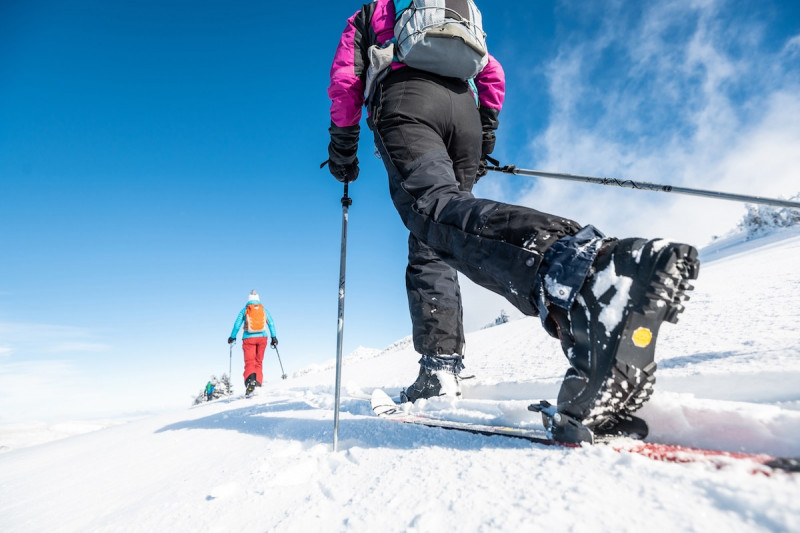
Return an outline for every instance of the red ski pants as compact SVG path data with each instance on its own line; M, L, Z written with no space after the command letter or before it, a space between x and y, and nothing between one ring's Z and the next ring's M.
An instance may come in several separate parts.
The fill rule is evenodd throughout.
M251 374L255 374L259 384L263 383L262 365L265 351L267 344L267 337L250 337L242 340L242 347L244 354L244 373L243 378L246 380Z

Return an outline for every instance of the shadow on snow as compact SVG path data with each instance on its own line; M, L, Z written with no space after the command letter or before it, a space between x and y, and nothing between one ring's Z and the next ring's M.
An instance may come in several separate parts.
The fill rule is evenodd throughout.
M333 411L326 409L321 409L305 401L282 401L277 403L255 405L238 408L196 419L178 422L159 429L155 433L185 430L225 430L272 439L304 441L306 443L333 444ZM410 425L366 415L358 414L340 418L338 438L341 448L361 447L370 448L413 449L428 447L442 447L463 450L502 449L517 449L540 446L524 440L506 437L477 435L464 432ZM342 414L371 412L368 400L350 400L346 409L341 410ZM292 417L290 413L307 413L316 410L324 419L299 416Z

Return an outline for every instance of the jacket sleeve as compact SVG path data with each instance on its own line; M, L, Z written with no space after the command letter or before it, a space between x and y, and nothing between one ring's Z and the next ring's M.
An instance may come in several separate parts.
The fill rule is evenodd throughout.
M504 102L505 92L505 75L502 66L493 56L489 55L489 61L482 71L475 78L475 82L478 93L480 115L483 129L496 130L499 124L498 116Z
M365 75L368 67L367 48L365 41L367 37L367 23L364 8L349 18L338 44L330 72L330 84L328 90L328 95L331 101L330 113L332 125L341 128L347 128L358 124L360 120L364 101Z
M230 337L235 339L237 337L240 330L243 324L245 315L246 307L241 310L234 324L232 332Z

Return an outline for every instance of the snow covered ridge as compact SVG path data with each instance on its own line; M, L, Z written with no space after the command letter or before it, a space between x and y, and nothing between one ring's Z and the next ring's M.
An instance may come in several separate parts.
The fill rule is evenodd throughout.
M780 208L761 205L746 204L747 213L739 224L738 229L745 231L750 239L751 238L769 233L776 229L795 226L800 226L800 210L783 207ZM800 192L788 200L796 201L800 200Z
M701 258L712 259L716 258L727 249L745 242L766 239L755 244L756 247L792 236L800 232L800 210L791 208L746 204L747 212L737 226L725 235L715 237L707 246L700 250ZM800 200L800 192L788 199L794 201ZM750 246L747 250L755 248Z
M740 254L758 253L759 248L768 247L800 235L800 225L792 225L792 226L772 228L769 232L761 232L761 230L751 230L741 227L728 233L724 236L716 238L710 243L699 251L699 255L702 262L716 261L733 255Z
M391 350L395 347L406 344L410 342L410 336L382 350L360 346L349 354L343 356L343 364L355 362L376 357L387 351ZM299 377L308 374L328 371L335 368L336 360L333 359L321 364L315 365L310 365L292 374L292 377Z
M406 427L375 417L368 402L375 387L394 395L415 378L419 365L409 338L382 350L358 350L344 359L338 453L332 453L334 366L266 384L252 399L219 400L43 444L0 453L0 532L299 531L365 532L514 531L724 531L729 532L800 531L800 475L752 476L748 469L666 464L597 447L562 450L513 439L459 434L432 428ZM678 325L665 325L659 333L655 393L639 414L649 423L653 442L800 457L800 269L800 232L790 227L750 241L731 242L703 264L695 290ZM464 381L462 401L439 398L416 403L413 409L467 421L538 426L541 420L526 409L529 402L554 398L567 364L557 342L545 334L536 318L524 318L468 334L467 371L476 377Z

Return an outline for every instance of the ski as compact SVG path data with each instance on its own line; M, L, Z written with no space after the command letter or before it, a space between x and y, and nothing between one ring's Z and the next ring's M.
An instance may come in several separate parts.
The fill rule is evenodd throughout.
M769 476L774 472L800 472L800 458L775 457L765 454L723 451L642 441L623 437L612 437L597 441L594 445L605 446L618 452L636 454L656 461L685 464L692 463L707 464L719 470L737 465L746 464L750 473ZM582 448L580 444L559 442L548 437L544 428L528 428L482 424L450 420L423 413L408 413L381 389L374 389L371 398L371 405L374 413L385 420L481 435L523 439L538 445L565 448Z

